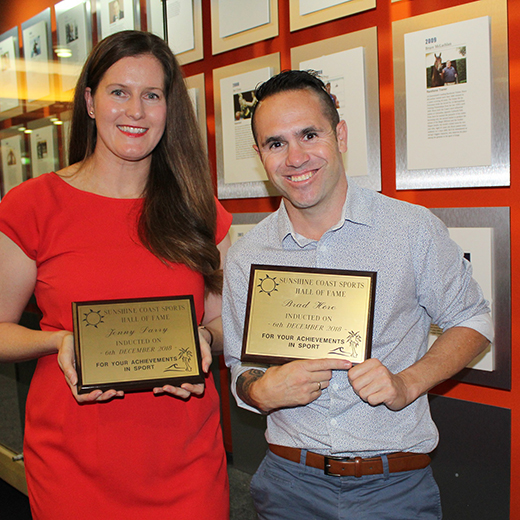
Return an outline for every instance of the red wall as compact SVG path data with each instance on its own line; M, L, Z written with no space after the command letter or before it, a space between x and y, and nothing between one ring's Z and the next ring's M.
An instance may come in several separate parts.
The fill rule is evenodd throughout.
M520 239L516 235L516 229L520 229L520 186L516 183L515 172L520 166L520 149L514 145L520 141L520 95L520 0L508 0L508 13L510 84L511 186L507 188L396 191L392 30L392 21L471 2L466 0L432 0L424 1L402 0L394 4L387 0L378 0L376 9L292 33L289 29L289 9L287 0L279 0L279 37L214 56L211 52L210 0L203 0L204 51L205 59L185 66L185 74L189 76L204 72L206 84L206 105L208 124L208 145L211 162L216 169L215 136L212 69L275 52L281 53L281 70L290 68L290 49L300 45L375 26L378 28L382 181L382 192L387 195L429 207L480 207L507 206L511 207L511 253L512 311L513 317L519 304L520 269ZM512 319L512 391L505 391L449 381L436 388L434 392L452 397L512 409L511 480L511 518L520 519L520 494L512 491L520 487L520 373L517 369L519 361L515 346L520 340L520 326ZM23 22L52 5L51 0L3 0L0 34ZM231 212L273 211L278 205L278 198L224 200L223 204ZM141 15L145 19L146 2L141 0ZM482 446L485 451L493 446Z

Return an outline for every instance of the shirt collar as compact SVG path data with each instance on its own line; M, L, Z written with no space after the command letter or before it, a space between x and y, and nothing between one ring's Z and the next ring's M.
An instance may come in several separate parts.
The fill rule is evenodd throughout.
M369 203L366 198L365 191L354 183L349 177L348 182L347 196L342 209L341 217L337 224L331 227L330 232L342 228L346 220L354 223L368 226L372 225L372 217ZM302 236L295 231L286 209L284 199L282 199L278 213L278 235L281 243L290 235L296 243L302 247L315 241Z
M358 186L349 178L348 181L348 187L346 200L343 209L342 219L358 224L370 226L373 224L373 220L372 197L368 197L372 192Z

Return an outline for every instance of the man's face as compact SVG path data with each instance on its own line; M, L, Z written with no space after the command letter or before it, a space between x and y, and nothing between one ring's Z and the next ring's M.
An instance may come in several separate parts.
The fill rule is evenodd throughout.
M341 154L347 150L347 126L343 120L333 129L318 96L310 90L296 90L276 94L261 101L256 110L255 119L255 128L258 145L254 147L259 155L270 181L280 192L293 208L299 210L326 211L332 207L337 210L336 202L343 204L347 183Z

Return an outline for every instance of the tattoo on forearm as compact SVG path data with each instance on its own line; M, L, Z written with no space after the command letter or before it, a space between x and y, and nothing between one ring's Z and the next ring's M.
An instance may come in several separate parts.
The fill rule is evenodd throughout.
M251 385L259 379L264 375L264 371L257 369L252 369L242 374L241 374L237 381L237 392L239 396L243 401L252 406L256 405L252 402L249 394Z

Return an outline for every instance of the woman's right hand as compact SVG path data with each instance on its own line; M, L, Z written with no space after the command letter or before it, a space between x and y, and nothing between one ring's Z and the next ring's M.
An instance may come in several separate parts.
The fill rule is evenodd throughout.
M58 363L65 376L66 381L70 388L74 397L78 403L100 402L109 400L115 397L124 397L124 391L117 391L113 389L104 392L101 390L94 390L87 394L78 394L77 387L78 378L75 366L74 342L72 333L68 331L60 331L56 333L59 344L58 353Z

